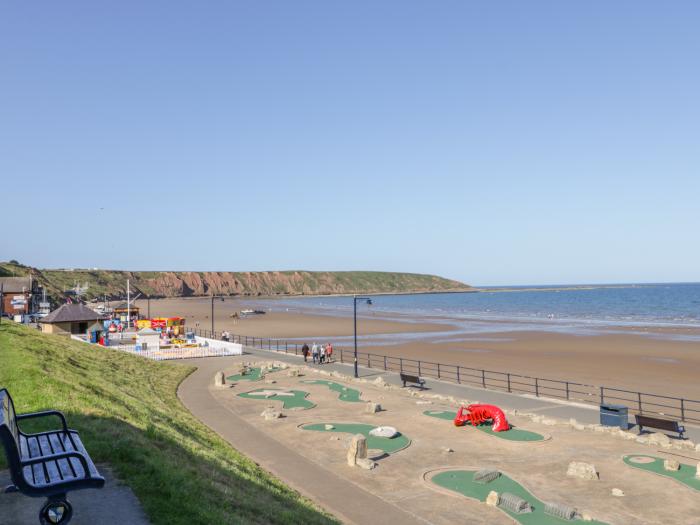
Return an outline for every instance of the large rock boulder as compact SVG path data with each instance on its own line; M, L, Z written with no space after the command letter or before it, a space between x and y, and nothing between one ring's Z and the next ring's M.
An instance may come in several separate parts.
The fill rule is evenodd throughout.
M267 407L261 414L261 415L264 419L268 421L270 420L274 420L282 417L282 413L279 411L271 407Z
M594 465L585 462L577 461L573 461L569 463L567 471L567 476L574 477L581 479L588 480L598 480L599 476L597 471Z
M495 491L490 491L485 501L486 504L490 506L498 506L499 500L499 494Z
M677 471L680 469L680 465L679 461L672 459L665 459L664 462L664 470L669 471Z
M369 401L368 401L366 405L366 412L372 414L377 413L382 411L382 408L380 404Z
M670 446L671 442L670 438L666 434L660 433L651 433L647 438L649 444L663 446Z
M220 371L215 374L214 383L216 387L225 387L226 385L226 377L223 371Z
M351 466L357 466L358 460L367 458L367 444L365 436L361 434L357 434L352 437L347 453L347 463Z

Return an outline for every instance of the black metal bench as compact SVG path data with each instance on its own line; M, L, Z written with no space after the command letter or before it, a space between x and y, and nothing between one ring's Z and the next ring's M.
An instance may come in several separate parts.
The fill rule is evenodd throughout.
M644 427L648 427L671 432L678 433L680 439L684 439L685 428L678 421L637 414L635 416L636 423L640 434L642 433Z
M403 383L403 387L406 387L406 383L411 383L415 384L422 389L426 388L425 387L425 380L417 376L411 375L401 372L400 374L400 378Z
M16 414L12 399L7 389L0 389L0 442L4 448L13 485L6 488L5 492L20 492L31 497L46 497L47 501L41 510L39 518L41 524L65 525L71 520L73 512L71 504L67 501L67 492L75 490L103 487L105 480L99 473L75 430L68 429L65 417L62 413L54 410L34 413ZM25 420L53 416L60 418L62 429L32 434L27 434L21 431L18 423Z

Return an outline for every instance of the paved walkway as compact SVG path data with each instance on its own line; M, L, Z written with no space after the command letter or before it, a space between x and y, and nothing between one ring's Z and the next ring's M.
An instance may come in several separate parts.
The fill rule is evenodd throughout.
M99 472L106 478L105 486L101 489L90 489L77 491L69 493L68 498L73 507L74 515L70 525L124 524L133 525L148 525L149 523L142 509L138 500L129 487L121 484L114 477L109 468L103 465L98 465ZM33 498L17 493L4 494L1 489L11 484L9 471L3 469L0 473L0 525L36 525L39 521L39 511L45 502L45 498Z
M578 403L569 403L563 400L558 400L527 395L513 394L431 379L427 379L427 385L431 392L446 395L493 404L506 408L543 414L562 419L575 418L579 423L590 424L599 423L599 415L598 406ZM292 364L303 364L302 356L246 347L246 353L265 359L273 359ZM401 385L399 374L395 372L390 372L358 366L358 373L360 377L371 379L381 376L385 382L396 385ZM337 371L349 375L353 374L352 364L342 364L338 362L321 365L313 365L309 359L307 365L330 371ZM696 442L700 442L700 426L686 424L686 436Z
M183 361L184 364L198 366L197 370L182 383L177 393L183 403L195 416L230 443L234 447L290 486L304 495L346 523L357 524L377 523L378 518L381 522L411 525L425 525L427 522L374 495L358 485L307 459L267 434L252 426L234 412L223 406L211 395L209 388L217 371L226 368L241 359L220 357ZM265 358L272 357L266 353Z

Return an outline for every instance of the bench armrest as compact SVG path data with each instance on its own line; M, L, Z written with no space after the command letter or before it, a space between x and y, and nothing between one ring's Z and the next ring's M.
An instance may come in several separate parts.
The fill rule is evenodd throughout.
M16 420L19 421L24 420L51 416L55 416L60 419L62 424L62 428L64 432L68 432L67 423L64 414L58 411L54 410L47 410L49 411L36 412L32 413L20 414L16 415Z
M20 463L22 467L32 466L32 465L44 463L48 461L56 461L61 459L76 458L80 461L86 475L86 479L91 477L90 470L85 456L79 452L71 451L72 452L67 452L47 455L25 460Z

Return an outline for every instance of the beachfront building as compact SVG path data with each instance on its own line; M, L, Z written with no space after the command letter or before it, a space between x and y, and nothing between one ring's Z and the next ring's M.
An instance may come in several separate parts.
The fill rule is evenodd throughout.
M41 331L45 333L63 335L67 336L76 335L88 337L92 340L97 340L104 329L102 322L103 317L93 310L81 304L64 304L41 319L39 321L41 327Z
M139 308L133 305L129 305L125 302L113 308L113 317L121 322L125 326L135 326L135 321L139 319Z
M3 294L2 299L2 312L11 316L20 315L25 315L34 312L34 301L38 294L38 282L30 276L28 277L0 277L0 288Z

